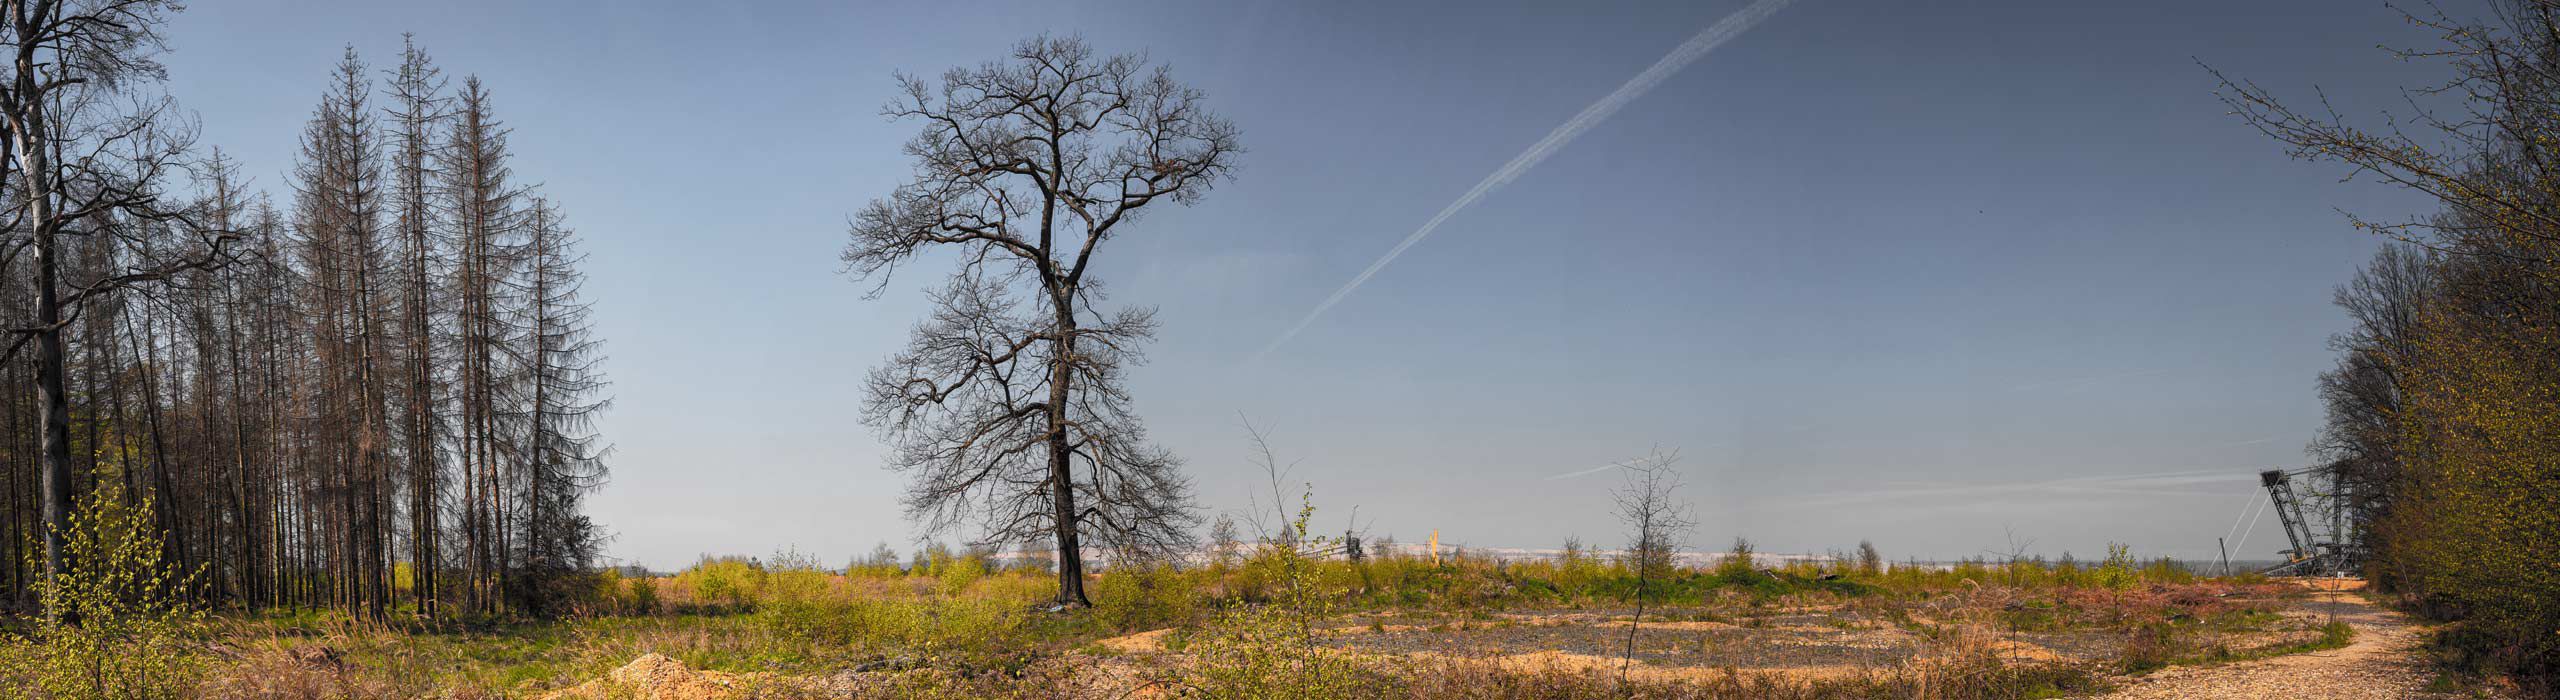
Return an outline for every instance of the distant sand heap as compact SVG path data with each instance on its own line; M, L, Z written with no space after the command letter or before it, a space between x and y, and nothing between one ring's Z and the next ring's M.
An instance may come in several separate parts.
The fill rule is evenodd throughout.
M547 700L580 700L610 698L639 698L649 700L714 700L741 697L746 690L772 680L769 675L758 673L742 675L690 669L680 661L661 654L650 653L608 673L605 677L546 696Z

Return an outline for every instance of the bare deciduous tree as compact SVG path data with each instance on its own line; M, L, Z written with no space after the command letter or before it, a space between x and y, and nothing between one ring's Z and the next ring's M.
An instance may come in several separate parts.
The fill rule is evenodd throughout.
M9 153L0 175L9 185L8 230L26 232L7 246L7 259L33 249L34 319L15 329L10 355L30 340L35 347L45 573L50 576L65 570L59 539L72 507L71 436L63 334L85 304L139 283L163 281L179 272L219 264L233 233L186 225L200 239L173 259L141 259L64 286L64 237L132 239L186 218L184 208L163 200L161 181L182 163L193 136L175 120L169 99L143 95L141 89L166 77L156 58L162 46L161 27L176 4L165 0L24 0L0 4L0 45L11 49L11 72L0 88L0 138Z
M2426 250L2396 243L2379 249L2363 271L2336 291L2335 304L2347 311L2355 326L2331 338L2330 347L2340 354L2335 367L2320 375L2318 386L2327 417L2311 451L2326 460L2325 469L2336 491L2334 509L2344 536L2373 546L2379 534L2374 527L2388 514L2390 485L2398 479L2401 440L2402 372L2418 361L2417 343L2424 306L2439 299L2436 262Z
M1674 570L1676 552L1694 524L1688 504L1677 499L1677 491L1685 481L1676 468L1679 453L1656 451L1621 464L1622 484L1611 493L1620 519L1628 529L1629 542L1626 560L1637 576L1636 609L1630 621L1620 679L1622 686L1633 657L1642 615L1652 594L1652 583L1668 577Z
M2213 73L2221 83L2220 97L2241 118L2303 159L2339 162L2351 168L2348 178L2366 177L2428 195L2443 205L2441 211L2400 221L2380 221L2349 214L2354 226L2436 249L2531 261L2545 274L2560 268L2560 206L2553 201L2553 187L2560 182L2560 159L2552 155L2551 131L2560 120L2560 75L2553 52L2560 43L2560 3L2553 0L2500 0L2487 4L2487 20L2456 18L2431 5L2427 14L2403 13L2409 23L2442 36L2443 45L2392 51L2405 60L2438 60L2448 63L2458 76L2444 83L2413 90L2414 113L2373 128L2351 124L2321 95L2317 109L2296 109L2258 85ZM2431 107L2438 99L2452 102L2446 110Z
M2432 45L2395 51L2402 58L2445 65L2449 79L2406 91L2410 111L2362 124L2352 123L2322 97L2297 109L2250 82L2223 80L2222 96L2240 117L2303 159L2340 163L2352 178L2369 178L2429 196L2438 209L2396 222L2353 218L2353 224L2425 249L2386 248L2337 298L2357 325L2332 341L2343 356L2319 386L2330 420L2313 452L2328 459L2349 556L2361 555L2376 586L2448 615L2526 687L2545 692L2560 685L2560 647L2549 631L2560 627L2560 579L2550 562L2560 559L2560 510L2549 507L2549 494L2560 491L2560 431L2550 419L2560 381L2560 197L2560 0L2495 0L2452 10L2427 2L2404 13L2411 24L2439 37Z
M1151 204L1195 202L1230 171L1239 150L1235 128L1203 107L1203 96L1136 54L1099 57L1077 39L1041 37L1021 43L1008 60L947 72L937 85L902 75L903 96L883 111L893 118L921 120L924 130L904 148L916 163L916 178L857 214L842 258L849 275L883 285L897 266L932 248L954 250L960 265L934 295L935 312L915 329L909 346L870 375L864 419L894 442L890 466L913 475L905 506L933 532L970 524L981 542L1008 542L1044 532L1056 539L1060 604L1083 606L1084 534L1117 551L1160 549L1187 544L1194 515L1177 458L1151 442L1130 406L1123 375L1157 327L1148 308L1101 311L1102 285L1088 275L1094 254Z

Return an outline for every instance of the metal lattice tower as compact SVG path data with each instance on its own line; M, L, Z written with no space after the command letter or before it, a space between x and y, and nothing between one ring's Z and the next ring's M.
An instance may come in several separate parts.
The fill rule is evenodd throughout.
M2359 565L2336 540L2338 527L2333 518L2331 539L2323 540L2313 528L2303 509L2302 500L2293 487L2291 477L2294 473L2283 470L2269 470L2260 473L2262 483L2285 530L2291 549L2285 551L2287 562L2268 569L2264 573L2280 575L2324 575L2349 573Z

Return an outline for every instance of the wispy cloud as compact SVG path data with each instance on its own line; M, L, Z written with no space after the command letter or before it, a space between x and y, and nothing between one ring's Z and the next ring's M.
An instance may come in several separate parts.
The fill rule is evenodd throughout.
M1577 114L1471 188L1347 283L1340 287L1256 355L1257 360L1283 345L1410 248L1422 241L1453 215L1521 175L1581 135L1702 56L1753 27L1794 0L1760 0L1699 32L1641 73Z
M1655 452L1645 456L1633 457L1582 470L1549 476L1542 479L1548 481L1562 480L1592 475L1632 466L1648 460L1668 458L1676 459L1683 449L1672 449L1666 454L1658 448ZM1696 449L1708 449L1722 446L1727 442L1719 441L1699 446Z
M2164 368L2132 371L2057 379L2025 383L2010 387L2008 391L2023 391L2039 389L2086 385L2128 379L2165 375L2170 372Z
M1932 485L1847 491L1816 495L1798 503L1798 507L1838 507L1914 501L1947 503L2028 497L2184 495L2196 492L2185 487L2245 482L2256 479L2254 471L2221 469L2177 472L2087 477L2028 482Z

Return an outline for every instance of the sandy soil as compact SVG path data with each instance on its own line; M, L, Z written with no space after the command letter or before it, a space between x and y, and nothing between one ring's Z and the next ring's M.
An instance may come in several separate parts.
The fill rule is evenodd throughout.
M611 672L604 678L545 696L545 700L580 700L619 697L636 697L654 700L710 700L737 697L750 685L735 675L711 671L697 671L672 658L652 653L643 656Z
M1106 639L1099 641L1098 645L1123 653L1144 653L1161 651L1164 637L1175 630L1166 628Z
M2426 692L2433 675L2419 649L2426 630L2400 613L2379 608L2350 593L2333 591L2317 593L2308 611L2325 616L2330 614L2353 627L2356 635L2346 648L2217 666L2169 668L2132 681L2117 692L2103 697L2116 700L2293 698L2310 700L2343 699L2455 698L2464 696Z
M2424 692L2433 675L2417 648L2427 631L2398 613L2380 609L2345 591L2324 591L2288 610L2287 616L2316 622L2333 617L2356 628L2356 636L2347 648L2211 667L2175 667L2125 681L2110 698L2461 698ZM1651 681L1702 681L1736 670L1746 675L1768 674L1801 679L1851 677L1911 659L1924 644L1912 634L1839 609L1823 612L1786 610L1741 625L1719 621L1665 621L1644 624L1631 675ZM1399 624L1348 619L1322 629L1325 646L1348 653L1488 664L1516 671L1552 670L1603 672L1618 669L1626 633L1625 618L1602 610L1504 614L1492 621L1407 620ZM762 673L730 674L690 669L670 658L651 654L588 684L549 695L558 700L616 697L708 699L749 697L784 688L840 697L858 697L887 674L843 673L821 678L786 678ZM1997 653L2018 661L2073 662L2105 658L2122 645L2120 634L2097 632L2013 634L1996 642ZM1079 662L1106 677L1096 688L1154 689L1141 681L1172 630L1166 628L1098 641L1114 653Z

